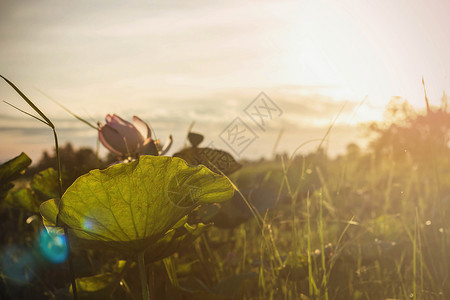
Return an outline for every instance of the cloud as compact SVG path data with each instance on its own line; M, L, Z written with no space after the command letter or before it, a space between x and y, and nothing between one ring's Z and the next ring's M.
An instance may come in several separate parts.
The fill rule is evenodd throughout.
M102 113L93 114L93 119L102 121L107 113L117 113L126 119L131 119L132 115L137 115L151 124L158 137L164 139L169 134L173 134L175 139L174 150L182 147L189 125L195 121L194 131L205 134L207 141L216 141L217 146L225 149L226 145L220 144L219 135L234 118L239 117L256 131L259 137L255 147L244 155L251 157L256 157L265 154L264 145L273 143L280 130L284 130L285 136L279 148L285 150L293 149L306 140L322 138L331 123L346 101L333 100L330 96L312 93L308 88L300 88L294 93L281 87L271 89L265 93L283 110L283 115L267 122L266 132L262 132L244 112L245 107L261 92L254 89L237 89L233 91L221 90L196 97L166 98L143 100L138 105L130 106L119 111L114 111L104 107ZM6 136L15 136L15 143L27 149L26 142L38 141L49 136L47 144L41 144L40 149L52 147L51 135L48 128L43 125L37 125L37 121L23 116L17 117L12 117L8 115L0 115L0 125L2 134ZM64 117L65 112L60 112L54 120L60 138L65 141L73 141L75 145L95 145L96 139L96 132L68 114ZM332 130L332 136L340 136L333 145L333 151L339 151L355 137L356 128L344 122L338 122ZM349 101L341 117L347 117L351 114L357 103ZM85 112L73 111L85 118ZM1 152L7 155L6 146ZM71 109L70 104L62 103Z
M280 39L279 28L285 26L282 16L283 5L264 0L256 6L252 3L243 4L237 1L183 3L170 1L166 3L142 1L127 3L120 1L101 2L83 1L62 2L54 1L2 1L0 9L3 13L0 23L0 63L4 75L23 86L36 86L64 99L69 99L75 102L85 101L91 104L93 98L102 106L112 100L123 100L129 101L140 99L149 91L158 90L173 93L191 88L209 89L260 84L261 79L267 80L277 66L277 61L272 56L280 51ZM4 91L0 88L0 97Z
M431 70L443 79L449 62L442 53L448 52L448 41L437 33L445 33L449 18L444 14L447 4L423 4L428 10L421 10L417 3L405 10L407 18L394 12L402 12L401 5L391 2L387 11L381 3L368 6L346 1L342 4L313 2L281 1L244 2L236 0L221 2L185 1L98 1L82 0L67 2L52 0L36 1L30 0L0 1L0 71L19 86L55 123L62 136L83 143L95 140L95 132L70 116L32 88L38 87L82 117L102 121L106 113L118 113L129 120L135 114L150 122L160 137L173 132L181 142L190 123L195 120L197 129L214 137L237 116L246 117L242 110L263 90L283 109L283 116L270 124L266 137L284 128L287 134L313 137L325 130L344 106L335 127L337 132L344 132L347 125L372 118L389 98L376 98L371 94L368 101L376 110L365 107L358 109L361 100L355 98L369 93L367 86L383 95L404 90L421 95L420 75ZM3 137L12 141L43 138L47 128L25 117L13 118L18 113L12 109L5 109L0 116ZM358 87L358 96L350 99L342 87L329 85L328 79L336 76ZM4 82L0 87L0 99L16 104L24 102ZM426 75L428 92L441 91L440 81ZM418 92L409 84L400 85L393 79L408 82L415 81L414 75L417 79ZM432 30L433 22L425 22L425 15L433 17L440 30ZM417 45L427 31L429 39L423 49ZM376 73L380 66L386 67L387 73ZM413 69L412 60L418 61L419 68ZM398 31L406 38L398 40ZM390 85L403 88L391 90ZM2 155L6 146L0 146ZM322 80L316 84L315 76ZM424 29L410 30L418 26Z

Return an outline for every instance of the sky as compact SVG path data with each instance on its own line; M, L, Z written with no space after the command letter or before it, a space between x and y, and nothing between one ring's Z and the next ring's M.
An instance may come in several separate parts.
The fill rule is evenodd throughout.
M364 131L358 124L382 119L385 106L393 96L402 97L421 110L424 106L422 76L425 81L431 104L439 105L443 90L450 90L450 2L441 0L431 1L360 1L282 1L118 1L0 0L0 74L11 80L53 120L61 142L71 141L77 146L95 147L98 133L71 116L48 99L47 94L87 120L102 121L107 113L116 113L129 120L136 115L149 122L160 139L165 140L170 133L174 136L174 152L183 145L189 125L195 120L194 131L206 133L205 146L212 142L217 148L228 149L220 138L221 132L237 117L248 123L259 137L241 155L247 157L270 156L279 132L284 130L277 150L291 153L299 145L310 140L321 139L332 121L341 112L327 142L329 153L342 153L349 142L363 141ZM25 152L37 161L43 150L51 150L53 143L51 129L2 102L0 108L0 162ZM264 131L253 125L244 110L263 91L283 112L268 123ZM0 82L0 99L30 112L26 105L5 82ZM318 145L311 142L304 150L310 150Z

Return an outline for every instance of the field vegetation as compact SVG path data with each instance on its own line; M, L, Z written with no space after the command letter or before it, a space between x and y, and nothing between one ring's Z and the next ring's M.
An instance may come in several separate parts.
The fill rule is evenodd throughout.
M150 130L131 152L131 147L121 148L114 143L114 132L98 126L112 153L106 158L99 158L95 150L64 145L51 153L45 152L41 159L30 166L31 160L23 153L0 167L0 277L1 299L201 299L450 299L450 115L445 94L440 108L427 106L425 111L416 111L405 102L390 102L383 122L365 124L371 142L365 150L354 144L348 145L346 153L334 158L329 157L323 147L326 135L313 153L304 154L300 151L255 161L237 161L228 152L202 147L203 133L188 132L189 145L167 157L163 143L151 139ZM21 94L42 121L52 128L52 123L25 95ZM112 116L108 122L113 129L120 120ZM123 132L116 126L116 131L129 137L131 133ZM142 123L132 120L136 128Z

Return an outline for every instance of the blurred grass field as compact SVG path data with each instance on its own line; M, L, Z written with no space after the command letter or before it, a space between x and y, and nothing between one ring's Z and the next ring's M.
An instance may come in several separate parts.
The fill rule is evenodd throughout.
M388 108L385 122L367 125L371 142L365 151L355 144L349 145L345 154L334 158L329 158L322 147L309 154L278 154L272 160L244 161L241 169L229 176L239 191L225 204L200 207L190 215L191 222L214 222L213 226L189 247L179 249L177 253L161 261L149 264L151 299L450 299L450 151L449 147L450 115L447 111L447 102L444 98L440 108L429 108L424 112L416 112L406 103L392 103ZM3 299L59 299L70 298L66 266L42 262L30 273L25 265L22 271L26 276L13 277L4 268L1 272L1 287ZM43 225L39 218L29 221L33 214L22 210L1 205L1 248L5 249L12 245L26 249L32 249L36 234ZM79 297L95 299L140 299L136 264L129 264L118 282L113 283L99 277ZM64 187L68 186L75 178L93 168L106 166L107 162L96 158L94 152L88 149L76 150L69 145L61 148ZM76 277L84 277L112 271L119 258L112 253L102 253L91 250L75 250L74 255ZM20 181L19 186L26 186L33 174L50 167L54 167L54 156L47 154Z

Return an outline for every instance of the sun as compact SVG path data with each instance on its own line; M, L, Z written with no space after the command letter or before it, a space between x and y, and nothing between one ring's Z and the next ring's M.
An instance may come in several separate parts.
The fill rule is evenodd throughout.
M371 33L376 36L379 32L371 28L357 25L356 19L348 12L338 6L330 5L323 5L319 0L299 3L289 16L283 40L284 56L282 60L282 66L284 70L284 80L297 85L313 85L331 87L331 96L337 100L347 99L357 101L361 100L367 95L368 102L376 106L384 106L389 100L392 95L396 64L385 58L391 54L379 52L375 41L371 38Z

